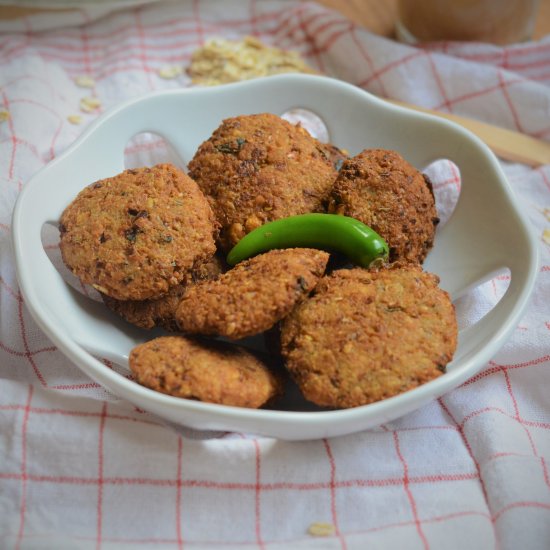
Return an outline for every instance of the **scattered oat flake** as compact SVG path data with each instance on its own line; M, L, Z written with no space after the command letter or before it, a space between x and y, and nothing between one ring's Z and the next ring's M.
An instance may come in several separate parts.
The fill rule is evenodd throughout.
M95 111L101 106L101 102L98 98L94 97L83 97L80 102L80 107L83 112L90 113Z
M0 122L4 122L10 119L10 113L6 110L0 110Z
M315 522L310 525L308 529L308 533L313 536L317 536L322 537L327 536L331 536L335 534L335 526L329 523Z
M550 210L549 208L545 208L544 210L544 214L547 220L550 221Z
M92 76L86 75L82 75L75 78L75 84L80 87L85 88L93 88L95 85L95 81Z
M82 120L82 116L74 114L68 116L67 119L70 123L76 125L81 124Z
M166 79L171 79L176 78L181 75L183 71L182 67L178 66L164 66L158 71L159 77Z
M542 236L543 240L545 243L550 245L550 229L545 229Z

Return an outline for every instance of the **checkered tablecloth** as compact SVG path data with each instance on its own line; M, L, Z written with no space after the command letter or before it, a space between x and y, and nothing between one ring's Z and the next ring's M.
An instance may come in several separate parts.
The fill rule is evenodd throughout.
M218 548L429 549L550 549L550 165L535 169L509 164L504 166L521 208L525 211L540 242L542 264L530 306L511 339L474 379L411 415L369 431L335 439L292 443L238 433L175 432L151 415L109 395L77 370L45 337L29 315L18 288L10 244L11 212L19 191L36 172L67 147L100 112L123 99L154 90L189 85L185 74L166 80L158 75L163 66L187 66L192 51L211 36L235 38L250 34L279 47L297 50L317 69L381 95L468 116L550 140L550 39L503 48L480 44L437 44L414 48L371 35L348 20L316 4L287 1L190 1L164 2L109 11L105 6L0 23L0 180L0 547L21 549ZM482 313L496 303L509 281L502 275L458 302L459 317ZM452 164L440 163L430 168L442 206L455 194L460 181ZM146 163L161 159L166 152L162 141L145 138L130 144L126 152L128 163ZM90 94L102 101L96 113L80 113L79 101ZM83 75L94 77L93 89L82 89L74 80ZM309 533L311 524L325 524L325 538ZM71 115L82 116L80 124L70 124Z

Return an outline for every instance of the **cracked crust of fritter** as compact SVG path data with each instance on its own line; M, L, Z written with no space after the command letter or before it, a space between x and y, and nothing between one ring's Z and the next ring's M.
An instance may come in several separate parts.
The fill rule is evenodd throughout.
M390 249L390 260L414 263L422 263L433 244L436 226L439 221L437 215L432 187L429 180L395 151L379 149L367 149L356 156L345 161L334 184L328 206L329 212L341 214L355 218L370 226L386 240Z
M269 329L278 321L290 313L294 306L311 292L324 272L330 254L320 250L296 248L296 249L273 250L242 262L216 280L200 283L190 288L185 294L176 312L176 320L182 331L195 334L224 336L235 340L263 332Z
M202 144L189 164L189 173L207 196L221 226L220 243L226 251L236 244L243 236L266 222L303 213L324 211L330 190L337 174L332 158L337 159L335 149L319 142L300 126L295 126L273 114L262 113L226 119L207 141Z
M438 278L416 266L406 264L374 271L359 268L339 270L319 282L312 297L295 308L293 312L282 321L281 334L282 353L287 367L306 398L319 405L336 408L348 408L375 402L414 388L441 375L454 353L457 341L457 328L454 307L447 293L438 287Z
M83 283L92 285L102 293L120 300L141 300L159 297L181 282L188 271L213 255L216 250L217 225L208 202L194 181L173 165L161 164L153 167L127 170L113 177L98 181L85 188L64 211L60 221L60 246L64 263Z
M258 408L282 393L282 380L276 375L256 356L244 348L221 342L205 342L181 336L163 336L140 345L131 351L129 359L130 369L138 383L153 390L177 397L197 400L205 402L241 407Z
M185 292L189 287L202 281L215 279L227 269L222 259L216 255L211 259L185 274L183 281L169 290L167 294L155 299L143 300L118 300L102 294L102 298L107 307L132 324L145 329L151 329L155 327L161 327L169 331L179 331L175 319L175 312Z

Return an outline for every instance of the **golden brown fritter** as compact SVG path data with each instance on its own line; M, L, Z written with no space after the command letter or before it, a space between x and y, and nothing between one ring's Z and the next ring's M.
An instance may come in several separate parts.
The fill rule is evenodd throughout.
M98 181L85 188L65 210L60 221L61 240L60 244L63 260L70 270L85 284L91 284L102 293L120 300L141 300L159 297L181 282L188 271L214 254L217 225L208 202L194 181L173 165L161 164L154 167L127 170L116 176Z
M188 289L176 311L176 319L179 326L184 332L206 335L225 336L235 340L263 332L269 329L278 321L287 315L297 303L308 295L323 274L329 257L328 253L319 250L296 249L273 250L240 263L216 280L200 283Z
M225 270L222 259L216 256L185 274L183 281L169 290L167 294L155 299L143 300L118 300L102 294L102 298L107 307L129 322L144 329L150 329L156 327L161 327L170 331L177 331L178 329L175 319L175 312L186 290L191 286L201 281L216 279Z
M226 119L207 141L203 143L189 164L189 173L207 196L221 226L220 243L224 249L228 250L250 231L269 221L302 213L324 211L326 201L337 173L331 160L329 151L301 127L295 126L273 114L264 113Z
M376 271L358 268L337 271L321 280L312 297L302 303L282 322L281 335L282 352L289 370L306 398L318 405L339 408L355 407L387 398L416 387L441 375L454 353L457 341L457 327L454 308L447 293L439 288L437 276L424 272L419 265L404 264Z
M367 149L356 156L345 161L334 184L328 208L329 212L346 215L357 219L371 227L387 241L390 249L390 261L405 261L413 263L422 263L433 244L435 230L438 220L433 192L429 180L395 151L379 149Z
M269 368L254 355L243 348L220 342L203 342L181 336L167 336L157 338L138 346L131 351L129 359L130 368L138 383L151 389L177 397L192 399L212 403L243 407L258 408L282 392L282 382Z

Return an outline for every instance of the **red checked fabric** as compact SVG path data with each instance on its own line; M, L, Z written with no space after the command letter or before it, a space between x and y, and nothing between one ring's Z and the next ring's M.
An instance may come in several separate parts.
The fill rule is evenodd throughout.
M526 212L540 241L542 261L535 294L512 338L474 379L413 414L370 431L331 440L290 443L238 433L175 432L155 418L105 393L65 359L32 321L18 288L10 244L10 215L18 193L31 176L72 142L97 115L80 113L79 99L91 93L101 99L101 110L144 92L188 85L185 74L169 81L158 76L162 66L187 66L192 51L210 37L238 38L249 33L270 44L299 51L317 69L378 94L483 120L550 140L550 39L504 48L478 44L443 44L413 48L372 35L341 16L313 3L228 0L158 3L109 12L104 6L51 17L30 17L18 22L0 23L0 110L10 114L0 127L0 548L97 549L141 548L382 549L550 549L550 165L534 169L508 163L504 167L522 209ZM461 324L491 308L509 282L500 276L456 304ZM461 181L452 165L441 163L430 168L442 209L447 208ZM163 143L145 139L129 145L128 163L147 163L163 156ZM76 87L74 79L82 74L95 78L93 90ZM328 524L326 537L313 536L307 529L314 523ZM82 124L69 124L69 115L81 114Z

